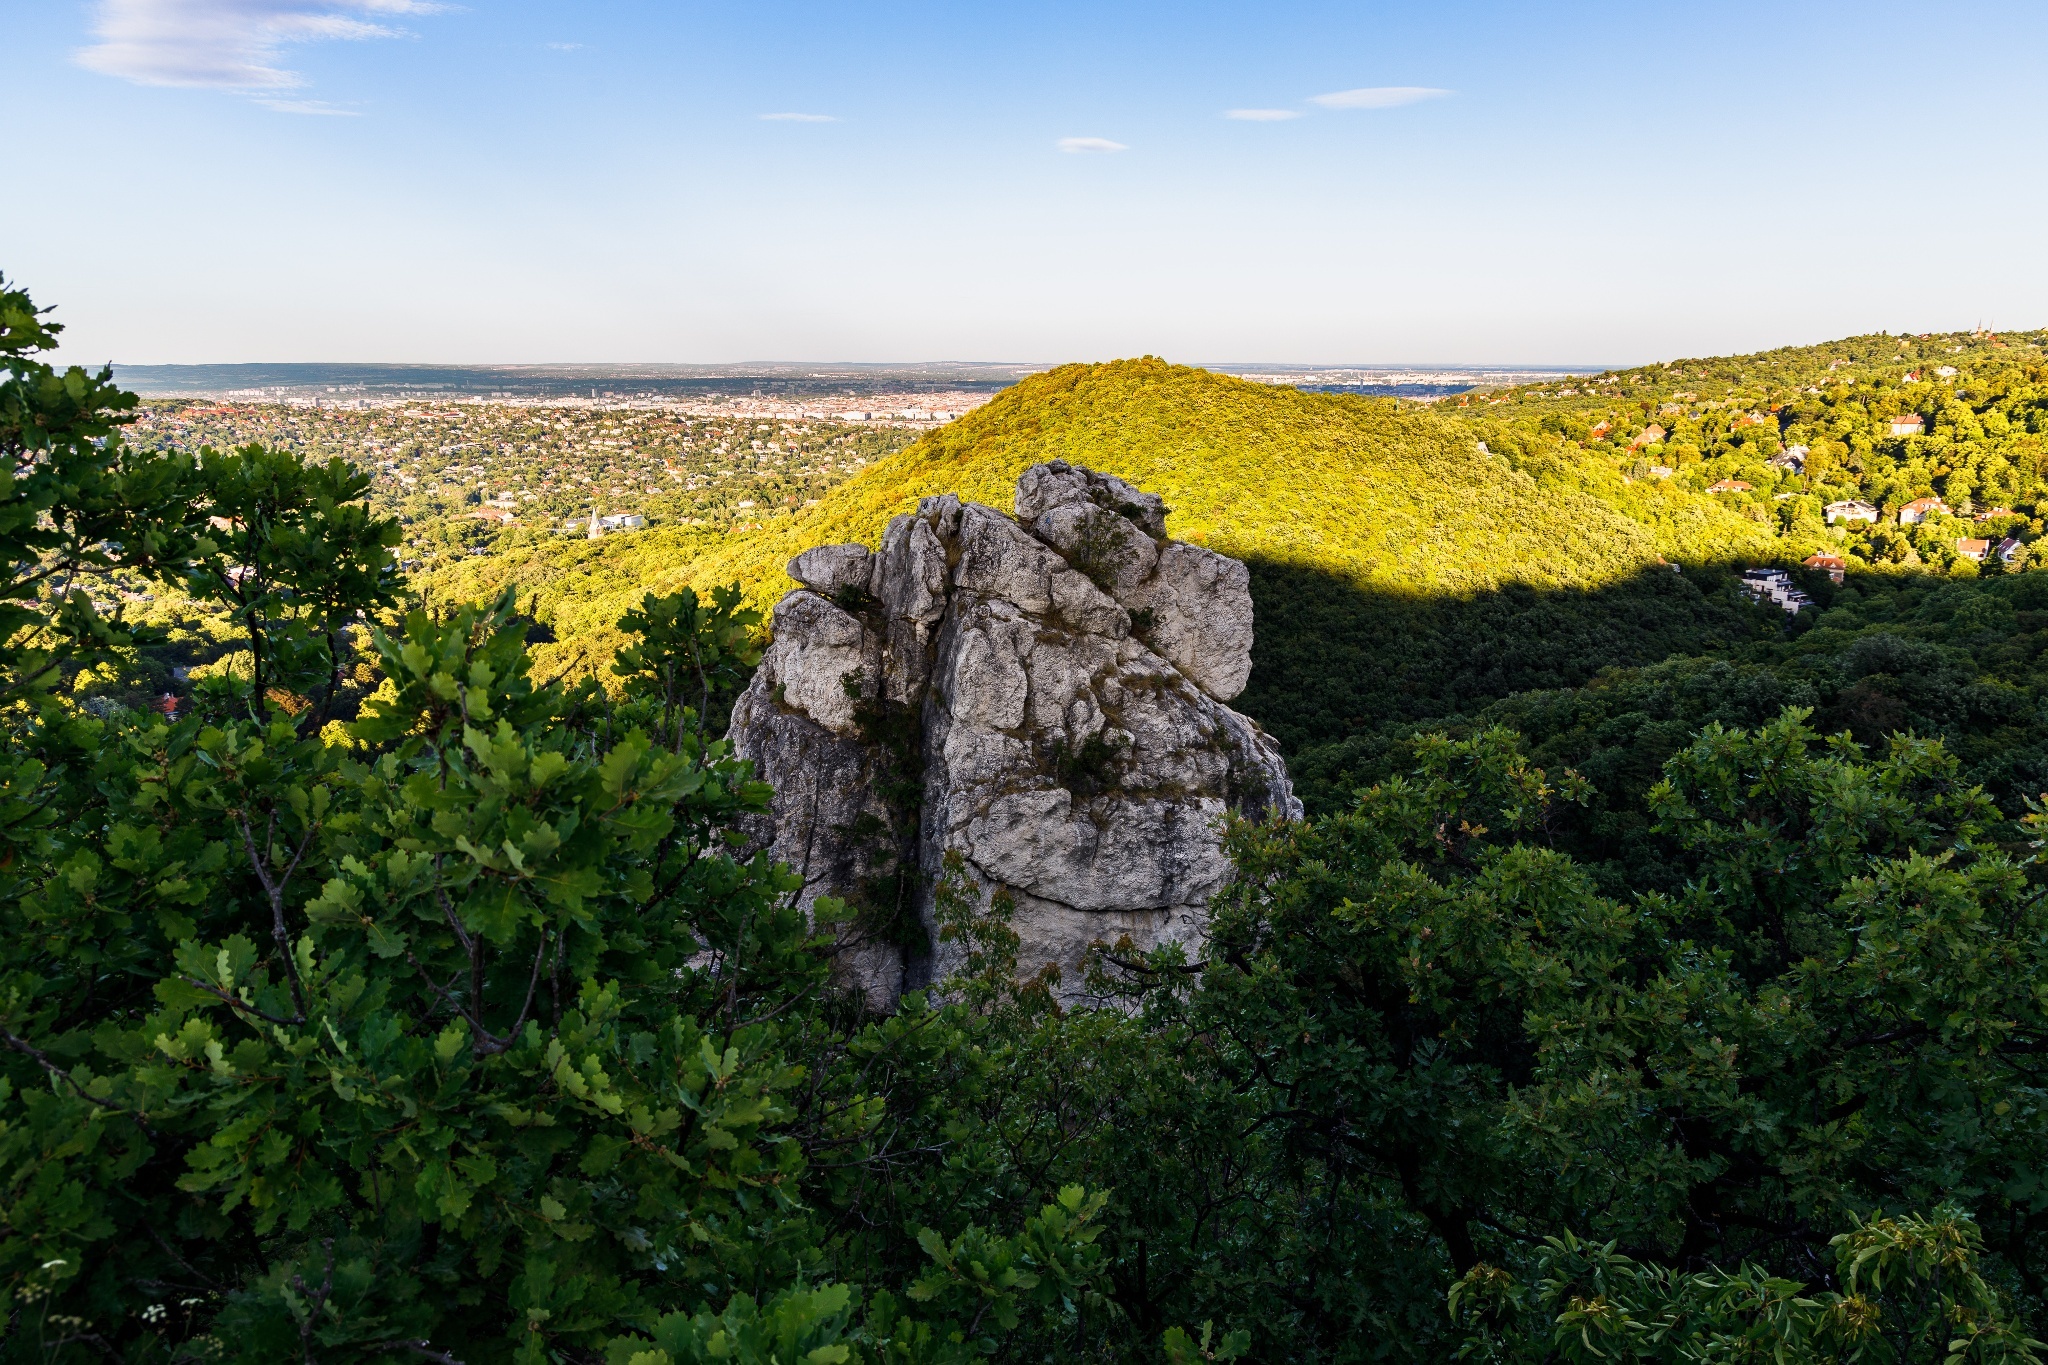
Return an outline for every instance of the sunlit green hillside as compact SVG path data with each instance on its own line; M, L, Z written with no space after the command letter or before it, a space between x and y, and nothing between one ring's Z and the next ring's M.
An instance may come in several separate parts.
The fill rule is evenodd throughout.
M1769 557L1776 527L1681 483L1630 476L1627 459L1584 450L1556 433L1486 426L1416 405L1260 385L1151 359L1061 367L1018 384L979 411L838 483L809 508L740 535L676 528L586 542L522 533L501 537L493 552L420 577L420 587L435 601L477 600L516 582L555 637L536 650L548 673L594 672L618 644L614 623L645 592L739 581L764 608L790 586L783 565L806 547L843 540L876 543L889 518L946 491L1007 509L1016 477L1030 464L1058 457L1117 474L1167 499L1170 532L1251 562L1259 628L1253 680L1242 703L1296 752L1396 717L1421 718L1529 687L1574 685L1607 663L1645 663L1750 629L1741 604L1706 581L1676 579L1660 560L1699 565Z
M876 541L891 516L914 508L918 497L950 492L1007 509L1017 474L1033 463L1058 457L1113 473L1167 499L1171 534L1238 556L1316 569L1359 586L1423 595L1457 594L1514 583L1591 587L1659 558L1719 558L1764 544L1761 528L1691 491L1627 477L1616 460L1565 457L1563 445L1533 453L1488 454L1464 423L1386 401L1271 387L1149 359L1059 368L1024 381L969 417L864 470L827 493L808 514L751 537L728 541L699 560L692 573L701 582L737 580L770 601L788 585L781 566L804 547L832 541Z

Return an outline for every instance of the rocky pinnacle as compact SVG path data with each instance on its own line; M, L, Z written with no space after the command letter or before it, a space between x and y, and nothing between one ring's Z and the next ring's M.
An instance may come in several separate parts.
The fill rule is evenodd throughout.
M1167 539L1163 501L1112 477L1056 460L1027 469L1016 484L1014 516L946 494L892 520L876 552L856 544L814 547L789 563L799 584L774 609L773 641L732 719L734 746L775 789L770 852L802 875L806 904L827 893L852 900L860 915L842 934L841 965L875 1010L889 1009L902 991L945 978L961 949L934 934L933 890L949 851L988 900L1006 890L1025 974L1056 964L1064 999L1083 995L1083 961L1091 943L1129 940L1141 952L1173 940L1198 949L1210 900L1230 875L1221 840L1224 813L1301 815L1277 747L1256 724L1228 707L1250 674L1253 615L1246 566L1209 549Z

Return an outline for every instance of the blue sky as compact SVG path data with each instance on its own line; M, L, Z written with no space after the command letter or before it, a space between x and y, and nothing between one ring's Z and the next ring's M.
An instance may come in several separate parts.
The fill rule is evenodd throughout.
M1182 361L1615 363L1818 340L1855 331L2048 326L2048 5L2029 3L1861 4L844 4L363 0L0 0L14 205L0 219L0 268L61 308L69 360L718 361L777 359L1058 361L1151 353Z

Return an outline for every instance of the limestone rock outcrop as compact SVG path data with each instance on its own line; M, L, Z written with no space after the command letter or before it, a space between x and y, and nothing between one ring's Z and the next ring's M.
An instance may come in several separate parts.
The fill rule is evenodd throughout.
M1023 972L1057 963L1067 998L1082 992L1082 962L1090 943L1130 937L1139 948L1197 940L1230 867L1220 845L1224 812L1301 814L1276 744L1229 705L1248 680L1254 620L1246 566L1202 547L1167 539L1163 501L1109 476L1054 460L1027 470L1017 484L1014 516L946 494L891 522L877 551L853 544L812 548L788 565L799 584L774 610L774 639L732 717L735 746L775 788L771 853L803 875L805 902L827 893L855 899L867 929L848 933L841 958L875 1009L887 1009L901 992L944 977L954 964L932 930L932 891L948 851L958 851L976 884L1009 891Z

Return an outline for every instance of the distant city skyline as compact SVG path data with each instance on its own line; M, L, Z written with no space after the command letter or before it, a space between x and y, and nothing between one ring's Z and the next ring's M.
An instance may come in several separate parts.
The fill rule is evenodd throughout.
M626 0L575 7L516 0L0 0L10 62L10 133L37 154L36 200L0 217L0 269L60 310L68 362L740 363L740 358L899 363L946 355L1038 365L1143 354L1248 357L1242 365L1595 367L1802 344L1854 333L2048 325L2048 260L2035 244L2048 202L2048 115L2037 98L2048 11L2036 3L1732 3L1715 6L1285 3L1254 7L1052 3L1023 7Z

